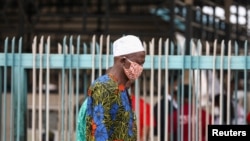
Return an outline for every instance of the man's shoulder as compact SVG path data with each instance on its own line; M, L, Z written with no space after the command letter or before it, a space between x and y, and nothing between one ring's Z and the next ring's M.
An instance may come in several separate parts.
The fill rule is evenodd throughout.
M105 75L102 75L95 79L93 83L94 84L98 82L104 83L109 81L110 79L110 78L107 74L103 74Z
M105 74L106 75L103 75L99 77L93 82L89 88L89 89L93 90L97 89L101 89L105 90L106 89L110 90L114 90L118 89L118 84L117 82L112 80L109 76Z
M112 83L112 81L114 85L116 83L113 81L112 80L109 76L110 75L105 74L101 76L100 76L94 80L91 84L92 87L96 85L105 85L109 83L113 84Z

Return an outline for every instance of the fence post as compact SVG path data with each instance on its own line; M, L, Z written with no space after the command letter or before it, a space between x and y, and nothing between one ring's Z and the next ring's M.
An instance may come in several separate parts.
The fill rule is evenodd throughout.
M25 69L22 67L18 66L13 68L14 74L14 78L16 79L13 84L14 84L13 90L14 102L14 118L13 123L14 121L14 137L16 141L23 141L27 140L27 126L26 122L27 114L27 75Z
M2 67L0 67L0 113L2 113L2 83L3 77L2 79L3 76L2 71ZM0 127L0 141L2 137L2 130ZM2 116L0 116L0 123L2 126Z

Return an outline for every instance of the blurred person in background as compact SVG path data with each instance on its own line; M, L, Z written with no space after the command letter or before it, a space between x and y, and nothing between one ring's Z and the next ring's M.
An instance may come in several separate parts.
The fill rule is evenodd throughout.
M139 123L138 127L140 132L139 135L140 133L140 141L147 141L149 139L150 123L150 104L147 102L139 95L139 105L138 103L139 107ZM135 112L136 110L136 104L137 100L136 102L135 89L135 84L132 84L131 87L131 96L132 108ZM144 112L145 110L145 114Z
M246 117L246 121L247 125L250 125L250 112L249 112Z
M164 96L161 98L160 103L156 103L154 107L154 135L158 137L160 132L160 139L162 141L164 141L165 135L165 122L167 119L167 117L165 117L166 110L165 106L165 101L167 101L168 105L168 112L166 115L166 116L171 115L171 113L177 110L178 106L178 105L174 96L173 93L178 81L176 80L181 77L179 76L178 75L178 71L172 70L174 71L169 71L168 86L168 93L166 94L163 92L165 92L165 88L164 86L162 92L164 93ZM158 108L160 106L160 121L159 123L158 120ZM158 130L158 126L160 122L160 131L159 133Z
M169 124L168 125L168 135L169 141L172 137L175 141L177 141L179 137L180 140L183 136L183 141L188 141L189 139L189 127L191 127L190 136L191 141L192 139L196 137L192 137L193 133L192 126L196 127L196 123L197 124L201 123L201 140L199 141L205 141L206 139L206 132L207 124L211 124L211 117L209 114L209 121L210 122L206 123L206 116L207 112L203 109L199 109L201 113L201 117L198 116L198 119L195 118L197 117L195 112L195 115L192 114L194 109L192 109L193 103L194 102L189 103L189 98L193 99L191 98L193 97L192 86L191 89L191 93L189 93L189 86L188 84L184 84L183 94L184 100L183 98L183 103L178 101L178 109L173 112L172 115L169 116L168 120ZM182 96L182 86L180 83L174 93L176 97L177 100L178 96L181 100ZM177 129L183 127L183 135L182 135L178 137L178 131L182 131ZM173 116L173 120L171 120L170 116ZM172 128L170 123L173 123L173 128ZM183 109L183 113L182 115L182 111Z
M231 81L230 92L232 98L232 102L234 107L234 115L233 124L237 124L237 125L241 124L245 124L244 111L244 109L242 101L244 97L244 90L243 92L244 87L242 83L242 85L240 85L240 81L236 82L236 79L232 79Z
M220 124L220 117L221 118L222 118L222 122L221 124L226 124L227 122L227 116L228 110L227 106L228 100L227 101L228 96L226 94L222 94L222 103L219 102L221 102L220 99L220 94L216 94L214 99L215 105L215 117L214 124ZM234 105L233 104L231 100L229 101L230 103L229 102L230 109L229 107L230 116L229 114L230 118L229 123L232 124L235 117ZM222 109L222 117L221 117L220 112L220 106L223 106L221 107Z

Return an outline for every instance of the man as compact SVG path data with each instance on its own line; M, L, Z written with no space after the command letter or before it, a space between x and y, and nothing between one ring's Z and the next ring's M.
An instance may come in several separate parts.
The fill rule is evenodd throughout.
M140 97L139 100L139 127L137 128L140 128L140 139L138 140L143 141L144 141L148 140L149 136L150 122L150 116L148 116L150 113L150 107L149 103L145 102L145 100L144 99ZM135 113L136 108L136 104L135 91L135 84L133 84L135 83L131 84L130 90L131 94L130 93L131 101L132 109ZM110 71L112 67L109 67L106 72L106 73L110 73L108 72ZM146 113L144 113L144 108L145 110ZM145 120L145 126L144 123L144 118Z
M108 73L96 79L88 89L87 105L86 112L86 140L97 141L116 140L131 141L135 141L137 137L137 131L135 115L131 107L131 100L128 96L127 89L129 89L131 85L141 74L143 70L143 66L145 59L145 50L139 38L135 36L131 35L127 35L116 40L113 45L114 64Z

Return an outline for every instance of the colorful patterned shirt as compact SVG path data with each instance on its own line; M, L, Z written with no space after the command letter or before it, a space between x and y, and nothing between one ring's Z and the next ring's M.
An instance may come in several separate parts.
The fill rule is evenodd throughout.
M135 141L137 136L137 132L135 115L133 111L132 111L130 99L128 96L127 90L125 89L124 85L119 85L114 77L110 75L103 75L94 81L88 90L87 104L86 115L86 140L91 141Z

